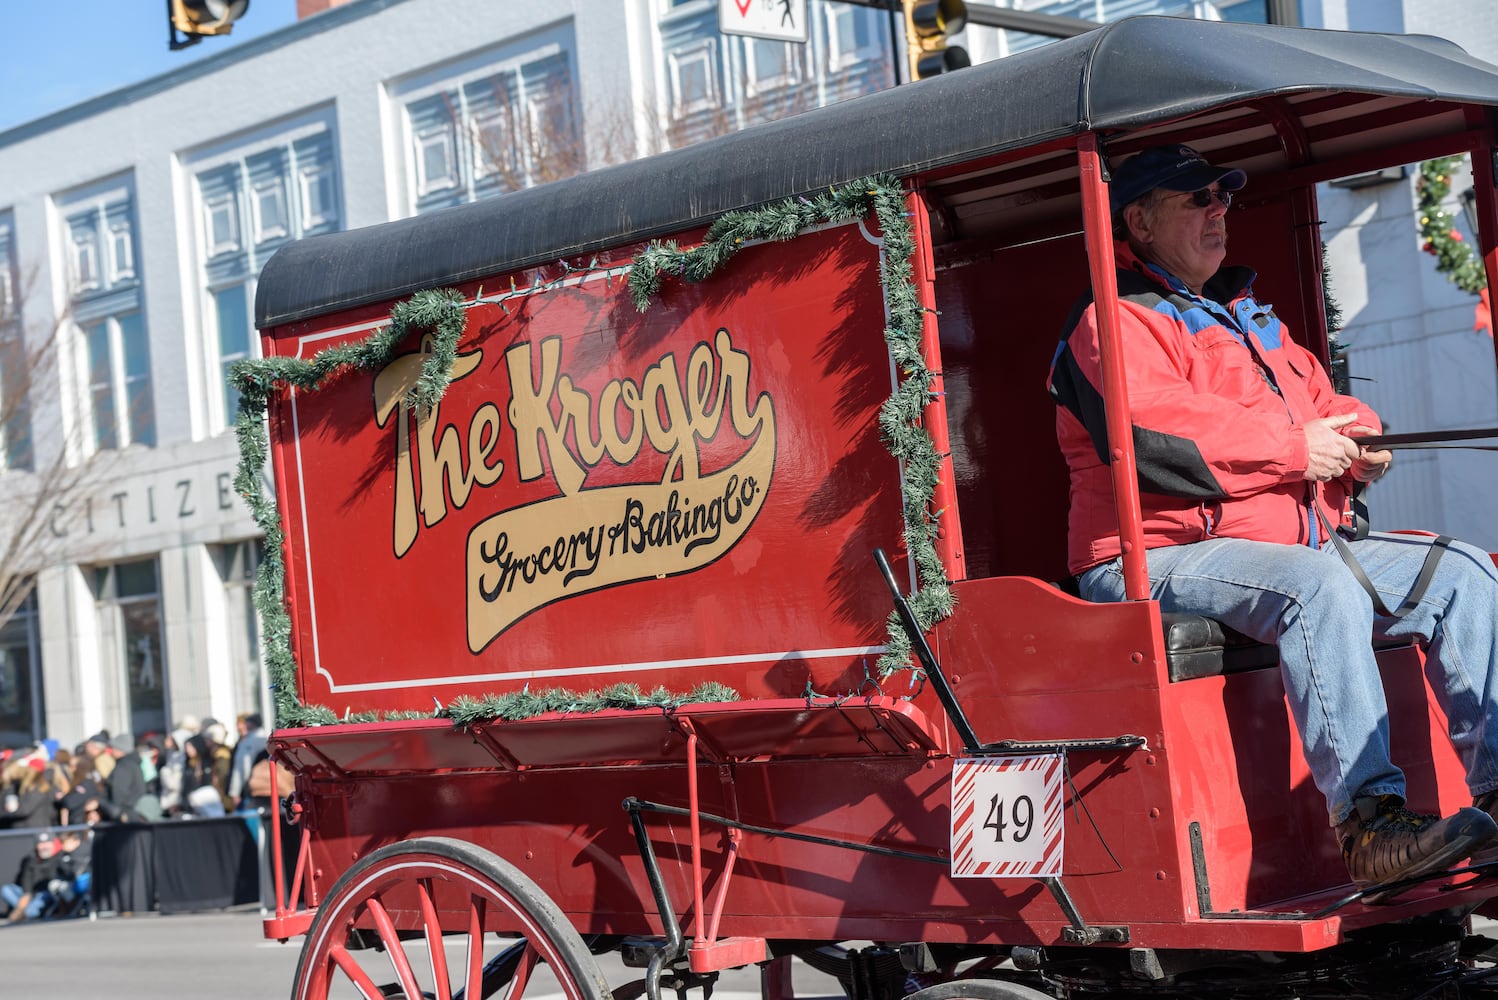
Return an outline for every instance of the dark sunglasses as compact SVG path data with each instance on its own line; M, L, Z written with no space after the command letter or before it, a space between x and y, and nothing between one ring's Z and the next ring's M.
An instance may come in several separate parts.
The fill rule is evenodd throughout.
M1231 205L1233 198L1233 191L1220 189L1215 191L1205 188L1183 194L1194 207L1204 209L1210 206L1214 198L1226 208Z

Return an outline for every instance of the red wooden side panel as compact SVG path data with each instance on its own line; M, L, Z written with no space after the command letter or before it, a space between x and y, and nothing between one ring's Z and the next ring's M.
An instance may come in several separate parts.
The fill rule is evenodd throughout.
M1171 685L1161 694L1168 740L1178 749L1173 777L1178 825L1199 824L1214 910L1254 908L1346 881L1347 874L1327 816L1324 797L1313 784L1277 670L1270 668L1227 677L1205 678ZM1471 803L1463 769L1446 734L1446 721L1423 673L1423 654L1415 646L1382 651L1379 658L1388 706L1392 755L1405 774L1412 806L1420 811L1449 813Z
M1321 795L1311 780L1277 670L1272 667L1231 675L1168 683L1156 606L1149 602L1088 605L1028 578L996 578L960 584L958 611L939 630L943 663L981 740L1143 736L1150 750L1123 754L1072 754L1064 870L1072 892L1088 913L1185 920L1238 911L1293 909L1296 898L1351 891ZM1445 720L1423 674L1421 652L1414 646L1383 651L1379 657L1389 708L1393 757L1406 773L1413 807L1446 813L1470 802L1461 765L1447 738Z
M543 687L599 688L623 680L685 692L707 679L727 683L752 698L856 689L880 648L889 601L868 554L877 545L899 550L899 470L878 439L875 413L892 388L877 241L855 223L744 251L703 286L668 281L658 304L642 316L629 301L622 270L573 273L525 293L535 276L486 278L483 304L471 309L449 392L433 412L412 412L398 401L423 359L416 337L381 372L346 372L317 392L292 394L273 408L279 487L288 539L290 590L302 698L335 709L432 709L434 699ZM358 323L345 317L272 331L268 352L299 357L367 336L383 314L372 310Z

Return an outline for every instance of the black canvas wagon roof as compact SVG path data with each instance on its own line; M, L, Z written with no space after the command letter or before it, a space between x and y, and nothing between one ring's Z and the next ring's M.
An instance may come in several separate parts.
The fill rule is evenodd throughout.
M905 176L1082 134L1135 130L1265 98L1302 94L1350 94L1463 104L1498 105L1498 68L1474 58L1451 42L1427 36L1370 34L1141 16L1124 20L1024 53L751 128L696 145L471 204L377 226L310 238L284 247L267 263L259 282L255 316L261 328L580 255L701 225L728 211L804 194L878 172Z

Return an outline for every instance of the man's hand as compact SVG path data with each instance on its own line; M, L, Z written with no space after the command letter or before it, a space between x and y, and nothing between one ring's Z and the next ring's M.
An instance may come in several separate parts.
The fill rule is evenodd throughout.
M9 922L13 923L17 923L27 919L26 911L30 907L33 897L32 893L26 892L21 895L13 907L8 917Z
M1392 463L1393 453L1387 449L1371 451L1365 446L1360 445L1358 457L1352 462L1351 471L1353 476L1358 482L1369 483L1382 477L1388 470ZM1344 433L1352 437L1377 434L1376 429L1363 425L1346 427Z
M1348 471L1359 458L1360 447L1341 430L1356 420L1356 414L1351 413L1308 421L1303 427L1308 447L1308 464L1303 476L1304 480L1324 482L1338 478Z

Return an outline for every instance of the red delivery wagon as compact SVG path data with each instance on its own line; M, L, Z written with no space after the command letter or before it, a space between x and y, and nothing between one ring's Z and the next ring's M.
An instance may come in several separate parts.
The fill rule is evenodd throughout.
M1287 710L1275 650L1237 639L1210 619L1164 615L1134 581L1126 602L1092 605L1070 592L1066 564L1067 480L1044 378L1070 305L1085 289L1116 297L1106 182L1110 163L1159 142L1184 142L1254 178L1232 207L1233 252L1264 267L1258 284L1313 351L1328 356L1317 183L1439 156L1471 155L1486 272L1498 273L1493 169L1498 70L1437 39L1142 17L994 62L643 159L451 210L290 244L266 265L256 303L264 358L240 369L245 486L272 549L260 590L277 701L273 759L290 777L285 875L267 937L305 936L294 997L631 996L710 988L720 970L757 965L767 999L790 997L793 957L835 975L852 998L1485 996L1495 948L1470 923L1498 886L1483 868L1440 871L1373 906L1349 881ZM1420 777L1420 809L1450 811L1471 802L1415 645L1379 650L1399 765ZM1117 512L1125 539L1139 527L1131 440L1115 452ZM1127 415L1119 357L1104 354L1108 413ZM1125 558L1126 577L1143 580L1138 549Z

